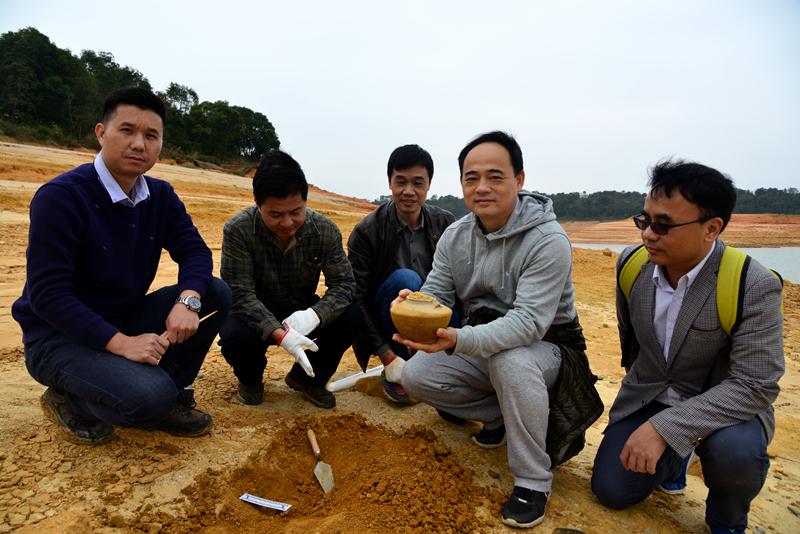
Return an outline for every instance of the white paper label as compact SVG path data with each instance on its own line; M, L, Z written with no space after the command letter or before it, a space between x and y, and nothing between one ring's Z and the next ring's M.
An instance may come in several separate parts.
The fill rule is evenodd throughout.
M269 500L258 497L249 494L245 494L240 497L241 500L264 507L270 508L284 512L288 510L291 506L290 504L283 503Z

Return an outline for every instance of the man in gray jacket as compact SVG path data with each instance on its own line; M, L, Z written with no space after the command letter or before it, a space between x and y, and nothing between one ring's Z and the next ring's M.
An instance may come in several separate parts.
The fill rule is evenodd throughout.
M779 381L785 370L781 308L781 280L748 256L736 274L738 300L731 306L738 317L728 333L723 325L726 305L718 308L718 296L731 288L733 277L723 259L736 253L718 238L728 223L736 203L736 189L730 177L699 163L665 160L651 169L650 189L639 216L634 216L649 262L637 264L627 297L622 289L622 275L615 294L625 377L609 414L609 422L596 455L592 475L592 491L604 505L620 510L644 501L655 489L672 494L682 493L686 485L685 471L694 453L700 458L704 483L708 489L705 520L712 534L745 533L750 505L763 486L770 464L767 447L775 432L774 403L780 391ZM621 253L616 267L619 274L637 249L633 246Z
M503 508L503 522L514 527L530 527L542 521L552 482L551 460L546 451L549 397L556 391L563 351L555 344L544 340L547 332L572 326L580 334L574 302L571 243L556 219L551 199L523 190L525 176L520 147L511 136L497 131L481 135L469 143L458 156L465 202L472 213L449 227L438 242L433 266L421 291L451 308L459 297L471 310L469 325L456 329L451 327L437 330L438 340L432 344L419 344L395 334L395 339L420 352L406 363L402 375L403 385L411 396L451 415L483 422L483 429L471 439L482 448L497 448L508 442L508 464L515 481L514 491ZM403 291L395 303L411 293Z

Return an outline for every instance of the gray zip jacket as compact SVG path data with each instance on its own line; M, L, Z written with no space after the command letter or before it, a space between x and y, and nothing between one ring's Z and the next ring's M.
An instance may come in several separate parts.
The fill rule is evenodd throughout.
M557 222L551 199L522 189L514 210L503 228L491 234L484 234L474 214L469 214L448 227L440 239L435 252L433 268L421 290L449 307L453 307L457 296L473 310L486 306L504 315L488 324L462 327L458 332L457 345L447 353L457 352L472 356L489 357L503 350L528 345L541 340L550 326L570 323L577 318L572 277L572 248L565 231Z

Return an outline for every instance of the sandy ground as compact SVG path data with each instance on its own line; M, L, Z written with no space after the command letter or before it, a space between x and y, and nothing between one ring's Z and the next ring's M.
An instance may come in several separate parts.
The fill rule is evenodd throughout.
M280 350L270 351L266 380L266 401L258 407L243 406L235 399L236 381L216 347L212 347L195 385L199 407L212 414L216 423L210 435L193 440L160 433L118 428L115 441L93 448L66 443L40 410L39 397L44 389L26 373L18 324L10 317L10 307L24 286L28 204L37 186L74 165L91 161L91 154L0 143L0 408L0 531L60 533L171 532L181 533L332 532L345 534L368 532L512 532L499 521L499 510L514 485L508 473L505 447L487 452L468 441L479 425L453 426L423 404L399 406L382 399L377 382L368 380L337 394L337 407L329 411L314 408L286 386L282 379L293 361ZM534 529L539 533L571 528L585 533L654 532L703 533L705 489L698 463L692 466L685 496L656 495L625 511L612 511L599 504L589 492L591 466L607 417L605 413L587 433L588 445L578 456L554 470L554 487L544 522ZM800 533L800 507L798 449L800 390L800 289L789 283L785 290L785 350L787 370L776 405L777 433L769 449L772 465L764 488L753 504L748 532ZM594 372L603 378L596 386L608 408L622 379L613 300L615 253L574 249L574 275L579 309ZM160 164L150 174L171 181L212 250L218 270L222 223L252 201L249 178ZM726 232L738 246L800 239L798 218L759 216L734 219ZM332 218L347 236L356 222L373 208L366 203L313 189L308 204ZM566 225L576 242L636 242L629 222ZM336 484L331 494L323 494L312 473L315 462L305 436L307 426L317 431L324 458L333 468ZM263 509L238 500L245 493L293 505L286 513ZM165 253L154 287L175 283L177 269ZM346 353L339 368L340 376L358 370L352 351Z

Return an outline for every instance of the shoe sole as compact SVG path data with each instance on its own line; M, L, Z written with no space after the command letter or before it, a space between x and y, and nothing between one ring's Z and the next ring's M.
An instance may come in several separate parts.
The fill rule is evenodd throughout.
M664 488L660 485L656 487L656 489L661 492L670 495L683 495L685 492L685 488L678 489L672 490Z
M542 516L531 522L527 523L519 523L513 519L509 519L503 518L502 522L506 525L517 528L529 528L537 525L543 521L545 516L544 517L544 513Z
M506 444L508 436L504 435L500 443L496 444L484 444L477 441L476 436L472 436L471 439L475 444L482 448L487 449L493 449L498 448Z
M396 404L405 405L413 404L415 401L412 399L410 397L404 400L397 399L393 397L384 389L383 392L384 393L384 397Z
M97 445L106 443L112 440L115 436L114 432L108 437L95 440L81 438L64 430L61 425L62 424L58 417L54 414L43 395L40 398L40 404L45 416L54 423L55 423L62 437L66 440L72 443L82 445Z
M546 508L547 502L546 503L542 515L533 521L528 523L520 523L513 519L509 518L502 518L502 522L506 525L517 528L530 528L537 525L543 521L545 517ZM548 497L548 503L549 501L549 495Z
M297 382L290 374L287 374L284 380L287 385L292 389L298 392L302 395L304 399L318 407L325 409L330 409L336 406L335 397L333 404L329 406L325 404L318 401L306 393L303 389L302 385Z
M151 429L158 430L169 434L181 437L199 437L208 434L213 426L213 420L212 423L207 427L199 431L191 433L185 432L171 428L161 427L157 426Z

